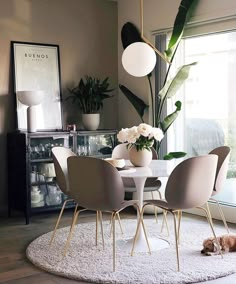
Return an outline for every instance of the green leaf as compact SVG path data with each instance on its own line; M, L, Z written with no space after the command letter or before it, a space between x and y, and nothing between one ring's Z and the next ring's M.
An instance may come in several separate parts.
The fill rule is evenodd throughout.
M124 49L131 44L135 42L143 42L141 35L139 31L135 25L130 22L127 22L127 23L123 25L121 32L121 38L122 44Z
M166 132L168 129L170 127L177 117L181 109L182 103L179 101L178 100L175 104L176 108L176 110L172 113L165 117L165 119L160 123L162 131L164 132L162 133L166 133Z
M164 156L163 159L166 160L170 160L176 158L181 158L187 155L186 154L185 152L170 152Z
M160 95L162 99L170 98L174 95L176 94L176 93L182 85L189 75L190 69L198 63L194 62L193 63L181 66L174 77L167 81L163 88L160 90L159 95Z
M171 60L180 41L182 37L183 31L186 23L190 15L190 7L191 9L193 3L197 1L198 0L182 0L179 7L178 12L176 16L172 33L168 46L167 50L165 50L165 54L170 61Z
M128 88L123 85L119 85L119 87L120 89L133 106L136 110L142 121L143 121L143 117L145 109L148 108L148 105L145 104L145 102L131 92Z

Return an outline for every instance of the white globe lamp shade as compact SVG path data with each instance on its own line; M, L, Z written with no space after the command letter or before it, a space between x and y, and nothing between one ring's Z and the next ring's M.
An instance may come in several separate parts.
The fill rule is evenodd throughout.
M36 132L37 130L37 105L38 105L43 101L44 97L44 91L17 91L17 96L19 101L23 104L27 106L27 128L28 132Z
M130 44L124 51L122 55L122 64L125 70L131 75L137 77L142 77L147 75L152 72L156 64L156 54L154 50L147 44L143 42L137 42Z

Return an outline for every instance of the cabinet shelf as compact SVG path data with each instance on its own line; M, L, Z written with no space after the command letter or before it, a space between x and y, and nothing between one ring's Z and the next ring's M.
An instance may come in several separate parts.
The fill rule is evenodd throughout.
M46 199L51 191L52 196L56 189L56 193L61 191L56 183L54 166L51 154L51 149L55 146L63 146L69 148L78 155L89 156L102 159L109 158L113 149L116 144L116 130L99 130L95 131L61 131L26 133L28 132L14 132L8 133L7 140L8 164L8 192L9 196L8 200L9 216L11 215L11 210L16 209L24 211L26 224L29 224L31 215L41 212L47 212L60 209L64 201L68 197L61 193L62 202L57 205L46 205ZM42 199L43 206L31 205L31 197L33 190L38 190ZM73 208L75 205L74 201L67 204L66 208ZM46 179L53 176L53 180ZM48 156L45 156L45 150ZM36 158L38 153L39 158Z

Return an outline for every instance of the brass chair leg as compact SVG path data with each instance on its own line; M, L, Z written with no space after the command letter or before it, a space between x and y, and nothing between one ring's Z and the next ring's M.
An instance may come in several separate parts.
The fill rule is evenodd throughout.
M75 224L76 224L77 219L79 215L80 211L77 211L74 216L71 226L70 230L66 243L63 254L63 257L66 256L69 246L73 233Z
M206 202L206 209L208 213L209 219L213 226L213 222L210 210L208 202Z
M96 211L96 233L95 244L97 247L98 243L98 230L99 216L99 211Z
M57 228L58 228L61 218L65 208L67 202L72 201L71 199L67 199L69 200L65 200L62 207L58 218L53 232L52 236L50 240L49 245L51 245L54 240Z
M178 210L178 244L180 244L180 228L182 216L182 210Z
M176 252L177 260L177 269L178 273L180 271L179 256L178 240L177 225L176 215L175 212L170 211L173 216L174 221L175 237Z
M209 224L210 224L211 229L216 242L220 253L222 258L223 258L223 255L220 248L220 244L215 233L214 227L212 221L210 219L210 215L207 209L206 209L202 207L197 207L197 208L202 210L204 211Z
M131 256L133 256L134 252L134 250L137 240L138 235L140 228L141 223L144 231L144 233L145 237L149 252L150 255L151 253L151 251L147 235L143 219L144 206L141 212L140 211L138 207L137 208L137 209L139 213L139 221L137 225L136 231L133 243L131 251Z
M122 235L123 233L122 225L121 222L120 215L121 214L117 213L117 217L119 224Z
M113 224L114 212L112 212L110 222L110 226L111 224L110 229L110 237L111 237L113 229Z
M163 217L161 229L160 233L162 233L164 228L164 223L166 226L167 232L167 236L169 236L169 227L168 223L167 216L168 211L167 211L163 209Z
M157 207L155 206L153 206L154 210L155 217L156 221L156 223L158 223L157 212ZM152 191L151 194L152 198L154 201L154 196Z
M104 248L104 237L103 226L102 215L102 211L99 211L99 215L101 230L102 240L103 246L103 250Z
M116 260L116 246L115 241L116 243L116 239L115 232L116 234L115 229L115 223L116 213L113 214L112 224L114 225L112 225L113 231L112 229L113 233L113 272L115 272Z
M225 217L219 202L218 200L215 200L218 206L218 209L221 216L223 222L228 234L230 233L229 228L226 221Z

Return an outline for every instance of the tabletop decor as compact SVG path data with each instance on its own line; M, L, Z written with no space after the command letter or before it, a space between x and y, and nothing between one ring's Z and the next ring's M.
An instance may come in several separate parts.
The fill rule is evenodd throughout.
M133 127L120 130L117 136L119 142L123 143L128 142L129 153L129 157L132 164L136 166L145 166L149 165L152 159L152 153L151 148L154 144L155 141L158 142L164 137L163 133L161 129L152 126L145 123L142 123L137 126L133 126Z
M103 80L93 77L89 76L85 76L85 80L81 78L77 86L68 90L72 94L65 99L73 101L71 102L77 104L79 108L82 113L82 121L84 126L86 130L95 130L99 127L100 119L100 112L103 107L103 100L112 97L113 95L107 93L111 92L115 89L109 89L110 83L108 82L109 78L108 77Z
M175 19L173 30L167 48L164 52L165 59L170 63L167 69L162 88L154 97L151 76L152 76L151 71L147 76L150 91L151 101L152 123L153 126L161 128L164 134L164 136L169 128L178 116L179 112L181 111L182 105L181 101L175 101L175 110L163 119L164 111L164 107L166 104L167 99L172 98L187 79L188 79L191 68L197 63L195 62L181 66L176 72L174 76L170 79L170 72L173 60L178 46L182 37L185 25L187 22L197 1L195 0L182 0L179 6L179 9ZM122 44L125 50L137 42L145 42L146 38L143 39L143 29L141 29L141 33L132 22L127 22L123 27L121 33ZM120 83L119 87L122 92L132 104L143 122L144 110L148 107L143 100L142 100L125 86ZM187 153L178 151L180 152L171 152L165 155L163 159L168 159L184 157ZM156 144L156 151L159 152L161 142Z

